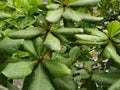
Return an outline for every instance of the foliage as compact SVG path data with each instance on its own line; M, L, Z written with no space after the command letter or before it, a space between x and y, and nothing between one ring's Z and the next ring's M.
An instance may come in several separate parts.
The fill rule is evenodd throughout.
M120 0L49 0L45 2L38 0L8 0L6 1L2 0L0 3L0 65L0 84L4 86L10 90L20 90L15 86L11 83L15 79L24 79L24 82L22 90L120 90L119 82L120 83L119 77L120 73L119 67L120 61L120 26L119 17L120 11L118 7L120 6ZM108 2L108 4L105 3Z

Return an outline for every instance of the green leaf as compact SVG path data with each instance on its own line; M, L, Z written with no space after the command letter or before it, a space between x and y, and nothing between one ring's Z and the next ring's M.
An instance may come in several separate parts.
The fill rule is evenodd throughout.
M110 73L94 73L92 76L92 80L93 80L98 83L101 84L106 84L107 86L107 84L111 85L112 84L120 78L119 76L120 74L118 74L112 73L114 74Z
M3 9L7 7L7 2L4 1L0 1L0 9Z
M50 4L46 6L47 8L51 10L58 9L60 8L60 5L58 4Z
M69 4L69 6L73 7L80 6L92 6L98 4L100 0L78 0L74 2Z
M58 62L62 63L69 67L73 64L71 63L73 63L71 58L64 58L64 57L60 55L57 55L53 57L52 60L54 60Z
M0 19L4 19L12 17L11 16L11 14L3 12L0 11Z
M74 42L76 43L86 45L104 45L108 43L108 40L104 41L98 41L100 42L96 41L88 41L82 40L78 40Z
M69 43L69 42L66 37L60 34L56 34L55 33L56 37L58 37L61 42L65 43Z
M114 22L109 23L107 27L108 33L111 38L114 36L115 36L116 32L120 29L120 22L116 21L112 21Z
M61 18L63 12L63 8L60 8L60 9L48 11L47 14L46 19L50 22L54 23L58 22Z
M110 41L107 46L105 48L103 53L104 57L112 59L117 63L120 64L120 57L117 53L116 49Z
M38 25L42 28L47 29L49 25L49 24L45 18L46 17L40 14L36 19L36 21L37 25Z
M8 81L7 77L6 77L2 74L0 74L0 85L2 85L10 90L19 90L18 87L12 84ZM1 90L1 89L0 88L0 90ZM3 89L2 88L2 90L3 90Z
M53 30L51 31L54 33L66 35L72 35L76 34L83 33L83 29L81 28L59 28L61 29Z
M11 38L20 39L30 39L39 35L45 32L44 31L42 28L37 27L33 27L25 30L13 31L7 35Z
M75 36L78 40L91 41L95 42L94 41L96 42L99 41L97 42L101 41L99 42L105 41L108 39L106 38L100 37L92 35L82 34L76 34Z
M17 51L19 47L23 44L24 40L22 39L17 39L15 40L6 38L2 40L0 40L0 54L2 55L6 54L11 55Z
M24 42L23 46L25 50L32 54L36 57L38 56L33 43L31 40L28 40L24 41Z
M77 90L77 86L72 77L68 76L67 77L61 78L56 78L52 79L53 83L54 86L56 90Z
M52 76L57 77L64 77L70 74L71 72L71 70L65 65L61 63L54 60L48 60L43 62L45 67L46 67Z
M100 17L92 16L91 15L79 12L77 13L79 13L79 17L84 21L91 22L98 22L104 19L102 18L104 17Z
M120 90L120 79L118 80L109 87L108 90Z
M60 50L61 48L60 41L54 36L50 33L48 33L48 34L44 42L44 43L49 49L54 50Z
M34 40L34 45L37 52L38 56L41 56L43 49L43 43L44 45L42 38L38 37Z
M1 73L3 74L10 79L16 79L23 78L30 74L32 71L37 62L38 61L19 61L21 62L14 63L10 63L3 69Z
M62 18L65 18L67 20L77 21L81 21L81 17L80 17L78 12L74 10L69 8L65 8L65 11L62 16L64 17Z
M16 86L7 81L5 86L10 90L18 90L20 89Z
M62 4L63 0L52 0L52 2L60 4Z
M41 63L35 68L35 69L32 74L26 77L24 82L23 89L21 90L55 90L52 85L45 71L44 70L44 69Z
M88 34L97 36L102 37L107 39L108 38L105 34L105 32L104 34L101 30L100 32L97 28L84 28L84 32Z
M76 46L72 48L69 53L69 57L75 60L80 56L80 48L77 46Z
M0 38L2 38L2 35L0 33Z

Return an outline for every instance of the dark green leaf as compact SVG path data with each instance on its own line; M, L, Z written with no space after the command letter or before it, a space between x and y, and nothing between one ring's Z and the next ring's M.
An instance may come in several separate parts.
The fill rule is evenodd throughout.
M6 54L10 55L14 53L15 53L22 44L23 44L24 40L22 39L17 39L15 40L6 38L2 40L0 40L0 54L3 54L1 55Z
M111 85L112 84L120 78L119 76L120 74L116 74L112 73L114 74L110 73L111 74L107 73L94 73L92 77L92 81L93 80L96 82L100 84L107 84Z
M72 77L68 76L67 77L61 78L56 78L52 79L53 83L54 86L56 90L76 90L77 88L77 86Z

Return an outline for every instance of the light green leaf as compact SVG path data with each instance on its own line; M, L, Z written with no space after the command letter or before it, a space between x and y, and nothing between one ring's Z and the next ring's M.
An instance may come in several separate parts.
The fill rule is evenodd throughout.
M6 38L2 40L0 40L0 54L2 55L6 54L10 55L16 52L21 45L23 44L24 40L22 39L17 39L15 40Z
M58 9L60 8L60 5L58 4L50 4L46 6L47 8L51 10Z
M23 46L25 50L32 54L36 57L38 56L33 43L31 40L28 40L24 41L24 42Z
M0 19L5 19L11 17L11 14L3 12L0 12Z
M42 28L37 27L33 27L25 30L13 31L8 34L8 35L10 38L21 39L29 39L39 35L45 32L44 31Z
M69 4L69 6L73 7L80 6L92 6L98 4L100 0L78 0L74 2Z
M60 41L54 36L50 33L49 32L44 42L45 45L52 50L60 50L61 48Z
M61 29L53 30L51 31L54 33L66 35L72 35L76 34L83 33L83 29L81 28L59 28Z
M65 8L65 11L62 16L64 17L62 18L65 18L67 20L77 21L81 21L81 17L80 17L78 12L74 10L69 8Z
M55 90L52 85L45 71L44 70L44 69L41 63L35 68L35 69L32 74L25 78L24 85L23 84L23 89L21 90Z
M108 33L111 38L114 36L115 36L116 32L120 29L120 22L116 21L112 21L114 22L109 23L107 27Z
M65 65L61 63L54 60L48 60L43 62L45 67L46 67L52 76L57 77L64 77L70 74L71 72L71 70Z
M56 90L77 90L77 86L72 77L68 76L67 77L61 78L56 78L52 79L54 85Z
M46 19L50 22L55 23L59 21L61 17L63 12L63 8L60 8L60 9L48 11L47 14Z
M120 79L118 80L109 87L108 90L120 90Z
M37 62L38 61L19 61L21 62L14 63L10 63L3 69L1 73L3 74L10 79L16 79L23 78L30 74L32 71Z
M72 48L69 53L69 57L75 60L80 56L80 48L77 46L76 46Z

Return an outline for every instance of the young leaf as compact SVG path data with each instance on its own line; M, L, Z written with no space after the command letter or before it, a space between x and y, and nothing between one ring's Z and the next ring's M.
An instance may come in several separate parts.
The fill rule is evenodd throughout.
M32 54L36 57L38 56L33 43L31 40L26 40L23 45L24 49Z
M61 17L63 12L63 8L60 8L60 9L48 11L47 14L46 19L50 22L55 23L59 21Z
M120 22L116 21L112 21L114 22L109 23L107 27L108 33L111 38L113 37L120 28Z
M19 61L21 62L14 63L10 63L3 69L1 73L3 74L10 79L16 79L23 78L30 74L32 71L37 62L38 61Z
M65 12L63 14L63 18L65 18L67 20L77 21L81 21L81 17L80 17L78 12L74 10L69 8L65 8Z
M73 7L80 6L92 6L98 4L100 0L78 0L74 2L69 4L69 6Z
M60 41L54 36L50 33L49 32L44 42L45 45L52 50L60 50L61 48Z
M35 69L32 73L32 74L26 77L24 82L23 89L21 90L55 90L50 81L45 71L44 70L44 69L41 63L35 68Z
M10 55L16 52L21 45L23 44L24 40L22 39L17 39L15 40L6 38L2 40L0 40L0 53L1 55L6 54Z
M36 27L32 27L32 28L24 30L14 31L13 31L7 35L11 38L20 39L30 39L43 33L44 33L44 30L42 28Z
M48 60L43 62L45 67L46 67L52 76L57 77L63 77L69 75L71 72L71 70L65 65L59 62L52 60Z

